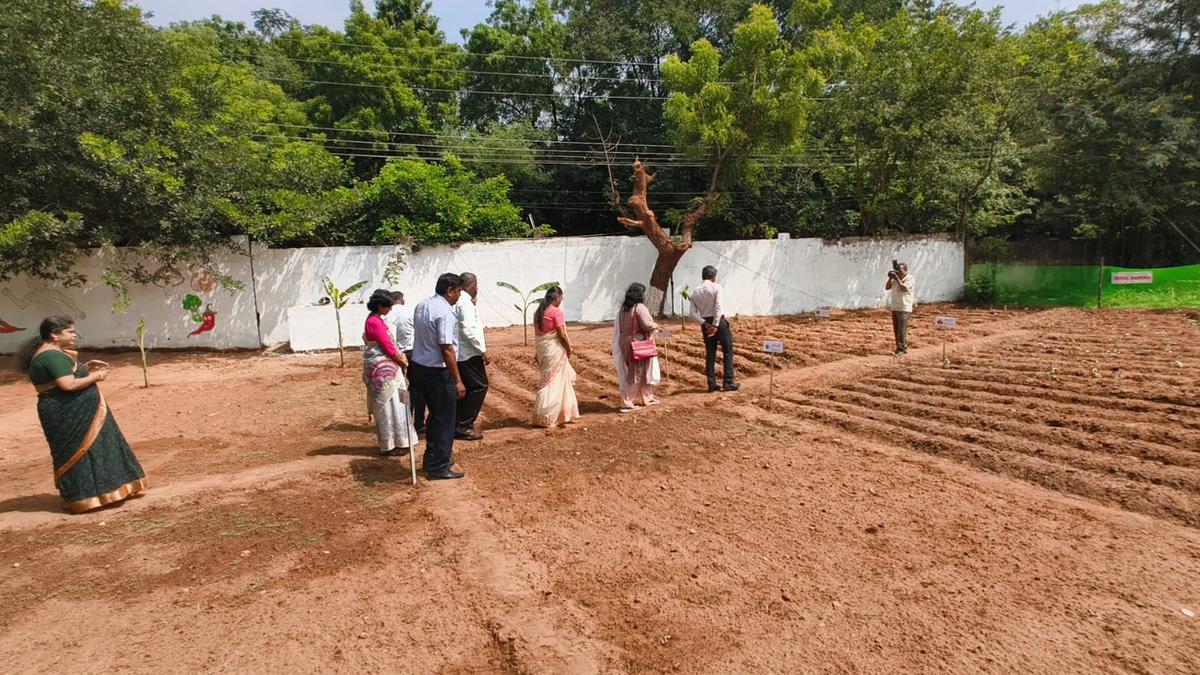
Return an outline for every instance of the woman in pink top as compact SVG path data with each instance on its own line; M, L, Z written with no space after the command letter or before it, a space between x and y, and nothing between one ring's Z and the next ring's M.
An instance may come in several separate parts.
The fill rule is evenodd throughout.
M363 378L367 389L369 415L373 415L381 454L388 456L411 454L418 441L411 412L408 385L401 367L407 367L407 358L396 346L392 325L384 319L393 306L392 294L379 290L372 295L367 304L370 314L365 323L363 356L364 364Z
M642 360L633 359L632 341L652 339L659 328L644 302L645 285L633 282L629 287L614 323L615 342L613 355L617 358L618 376L620 381L621 413L628 413L638 409L638 404L649 406L660 404L660 400L654 397L654 388L657 381L654 370L656 357Z
M536 337L536 359L541 372L532 421L536 426L551 427L569 422L573 419L580 417L578 402L574 389L576 374L569 360L572 349L566 330L565 317L561 309L563 293L560 287L554 286L547 290L534 315L534 322Z

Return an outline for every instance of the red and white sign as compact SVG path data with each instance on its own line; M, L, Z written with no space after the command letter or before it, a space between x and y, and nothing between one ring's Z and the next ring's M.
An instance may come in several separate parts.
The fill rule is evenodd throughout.
M1153 271L1145 271L1143 272L1113 272L1111 276L1111 283L1115 285L1132 284L1148 284L1153 283Z

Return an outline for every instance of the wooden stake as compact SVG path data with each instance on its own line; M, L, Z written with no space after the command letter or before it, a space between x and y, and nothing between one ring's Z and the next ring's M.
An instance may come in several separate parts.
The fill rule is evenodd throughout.
M1099 268L1099 275L1097 289L1097 309L1102 308L1102 292L1104 280L1104 257L1101 253Z

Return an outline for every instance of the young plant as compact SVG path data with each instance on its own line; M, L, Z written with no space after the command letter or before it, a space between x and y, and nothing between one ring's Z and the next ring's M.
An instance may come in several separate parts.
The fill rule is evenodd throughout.
M538 301L537 295L544 292L550 288L559 285L557 281L547 282L539 285L532 289L526 294L513 285L502 281L498 281L497 286L508 289L516 294L520 299L519 304L514 304L514 308L522 314L522 322L524 334L524 343L528 345L528 325L527 314L528 308Z
M148 366L145 345L145 324L144 317L140 317L136 330L136 335L141 356L144 381L144 388L149 388L148 373Z
M681 331L686 330L686 321L689 314L688 309L690 305L690 293L689 286L685 285L681 292L682 300L687 304L681 307Z
M359 290L367 284L368 280L358 282L343 290L339 290L328 277L324 277L324 290L330 299L335 311L335 319L337 324L340 367L345 367L343 331L340 320L340 310L345 307L353 293Z

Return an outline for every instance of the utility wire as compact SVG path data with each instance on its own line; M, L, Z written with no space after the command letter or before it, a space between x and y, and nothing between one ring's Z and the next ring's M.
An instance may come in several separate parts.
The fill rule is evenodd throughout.
M643 96L611 95L607 94L599 95L538 93L534 92L515 92L463 89L422 87L404 83L405 87L413 91L440 93L493 95L519 97L589 99L612 100L667 100L667 96ZM271 77L263 76L262 79L279 82L290 82L336 86L342 86L390 90L393 86L360 83L294 78Z
M549 57L499 54L483 52L469 52L451 48L450 50L443 50L441 54L445 56L474 56L492 59L504 59L570 63L585 65L597 64L606 65L619 65L637 67L649 67L658 68L660 63L590 59L578 59L563 57ZM318 44L350 47L374 50L384 49L388 51L405 53L417 51L425 53L432 52L436 53L439 47L395 47L384 45L376 45L341 41L332 41L319 40ZM273 39L279 41L302 41L306 38L296 38L288 36L279 36Z
M586 82L608 81L625 83L660 84L665 81L661 79L645 79L633 77L619 77L586 75L574 77L560 76L547 73L530 73L499 71L492 71L422 66L412 66L374 63L369 65L372 70L420 72L458 73L476 75L549 79L565 81L580 80ZM280 55L285 59L298 63L334 65L350 68L359 68L362 64L343 61L335 61L315 59L305 59L284 55ZM253 55L249 58L260 61L266 59L266 55ZM732 84L727 81L720 84Z

